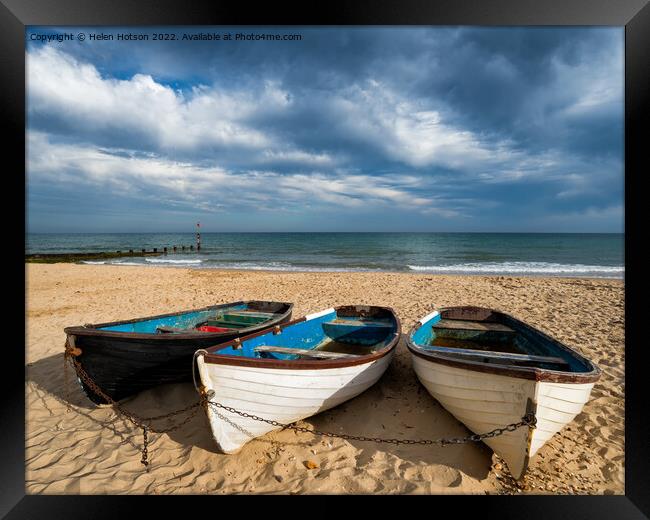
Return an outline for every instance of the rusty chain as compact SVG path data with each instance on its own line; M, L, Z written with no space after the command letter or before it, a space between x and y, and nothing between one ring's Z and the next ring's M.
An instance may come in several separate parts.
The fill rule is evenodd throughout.
M394 438L390 439L376 437L358 436L346 434L340 434L311 429L291 424L284 424L277 421L266 419L208 400L208 404L249 419L266 423L281 428L328 437L359 441L380 443L416 445L439 445L444 446L450 444L463 444L471 442L478 442L488 438L492 438L501 435L506 432L512 432L523 426L533 426L537 423L534 413L530 412L523 416L521 421L481 434L473 434L465 437L455 438L427 439L398 439Z
M66 350L64 354L63 362L64 374L64 392L66 404L66 413L70 412L70 394L69 387L68 360L69 355L68 350L68 343L66 339Z
M184 408L161 415L149 417L141 417L127 410L103 391L92 379L82 367L72 354L68 343L66 340L66 350L64 354L64 362L67 366L68 359L71 362L78 376L80 381L86 384L90 390L100 397L108 404L112 405L114 410L119 414L123 416L135 426L142 429L143 434L142 463L146 468L149 464L148 459L149 432L160 433L170 433L180 428L192 420L197 413L202 402L201 400ZM151 422L173 417L188 412L195 410L188 415L185 419L176 424L166 428L154 427ZM67 372L65 384L67 384ZM66 395L69 391L66 387Z
M146 418L140 417L125 409L103 391L90 377L70 352L66 341L66 351L64 355L64 361L70 360L79 378L83 382L97 395L113 406L115 411L122 415L135 426L142 429L143 434L142 463L148 469L148 460L149 432L160 433L168 433L176 430L188 423L198 412L199 408L210 406L221 409L248 419L266 423L279 428L344 440L393 444L398 445L438 445L443 446L457 444L465 444L471 442L479 442L485 439L496 437L507 432L512 432L524 426L534 427L536 423L535 413L530 412L523 416L520 421L482 434L473 434L465 437L430 439L403 439L360 436L321 431L291 424L286 424L247 413L211 400L214 395L214 391L202 392L198 401L184 408L161 415ZM154 428L151 422L173 417L187 412L191 412L185 419L168 428Z
M149 463L148 460L148 433L147 428L148 427L144 426L142 427L143 433L143 441L142 456L141 463L146 466L147 468Z

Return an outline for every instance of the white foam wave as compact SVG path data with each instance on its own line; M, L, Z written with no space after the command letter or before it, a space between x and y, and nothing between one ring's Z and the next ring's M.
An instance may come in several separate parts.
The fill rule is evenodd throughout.
M146 258L145 261L150 263L171 264L189 264L187 265L201 264L203 261L200 259L178 259L156 258Z
M115 260L101 261L97 261L85 260L80 262L84 264L95 265L114 265L141 266L145 264L135 262Z
M363 268L345 268L325 266L297 266L292 264L280 262L256 263L243 262L239 263L223 263L207 265L204 267L208 268L242 270L259 270L280 271L303 272L350 272L373 271L379 271L379 269Z
M224 263L212 264L208 267L220 269L245 270L274 270L285 271L296 270L291 264L282 262L255 263L253 262L234 262L230 263Z
M578 264L565 264L545 262L487 262L483 263L465 263L441 265L406 265L410 271L437 274L518 275L576 276L611 278L622 278L624 274L624 266L609 266ZM184 266L205 269L247 270L263 271L318 272L343 272L390 271L391 269L351 267L317 266L300 266L285 262L216 262L208 260L194 259L146 258L142 261L124 261L120 260L110 261L81 261L86 264L131 265L136 266L155 265Z
M491 263L467 263L447 265L434 265L428 266L410 265L406 266L413 271L435 273L482 274L506 274L573 275L582 275L606 277L621 277L624 273L624 266L608 266L577 264L566 264L539 262L493 262Z

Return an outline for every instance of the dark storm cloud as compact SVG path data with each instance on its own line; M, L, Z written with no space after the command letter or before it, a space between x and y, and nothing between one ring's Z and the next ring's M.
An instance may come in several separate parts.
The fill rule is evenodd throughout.
M389 204L406 229L426 225L426 218L445 219L450 228L486 226L499 229L512 215L535 211L536 223L569 211L571 224L589 230L589 219L617 231L621 227L622 181L623 33L617 28L291 28L262 30L194 27L175 29L175 33L271 32L303 35L302 41L190 42L75 42L41 45L28 42L28 130L33 134L34 152L55 154L60 164L87 181L154 193L173 204L180 190L189 204L201 195L189 190L175 171L204 188L198 205L209 209L216 178L245 186L244 205L271 210L273 205L264 193L272 179L275 204L304 216L333 206L358 215L370 204ZM60 175L48 169L45 161L29 152L37 183L62 182ZM107 182L103 166L108 163L126 173L117 182ZM125 28L103 29L104 33L118 34ZM140 171L132 168L135 156L139 161ZM170 174L160 176L153 164ZM79 164L79 156L86 156L86 165ZM606 220L592 218L600 211Z

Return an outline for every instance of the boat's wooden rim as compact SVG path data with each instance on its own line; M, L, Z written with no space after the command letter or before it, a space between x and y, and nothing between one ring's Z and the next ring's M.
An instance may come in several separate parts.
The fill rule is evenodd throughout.
M277 304L287 306L287 310L272 320L258 324L253 324L249 327L237 329L236 333L254 331L262 327L266 329L271 328L290 315L293 309L293 303L258 300L246 300L186 310L139 318L81 326L66 327L64 331L67 335L103 337L126 339L155 339L159 341L175 341L187 339L208 338L214 338L217 342L219 337L233 334L233 331L215 332L193 332L168 334L127 332L99 330L99 328L132 323L168 317L188 313L219 309L237 305L257 303Z
M334 310L345 308L357 307L367 310L371 308L384 310L390 313L396 324L396 329L393 339L381 349L371 354L358 356L354 358L325 360L308 360L304 359L292 360L280 360L251 358L215 353L223 349L233 346L237 343L268 333L271 329L280 330L300 322L306 321L306 316L246 336L240 337L238 341L232 341L209 347L203 357L205 363L249 367L303 370L324 369L342 368L370 363L384 357L395 349L401 336L401 322L392 308L388 307L362 305L354 306L347 305L334 308Z
M469 306L439 308L439 313L454 309L468 311L489 311L514 322L519 326L527 329L531 332L544 338L588 366L591 371L579 373L533 367L493 364L467 359L462 359L439 353L425 350L413 342L412 337L416 330L423 326L419 321L412 327L407 336L406 341L407 347L412 354L431 362L474 371L501 375L531 380L561 383L589 383L597 381L600 377L601 370L590 360L586 358L573 349L553 338L543 332L508 314L499 310Z

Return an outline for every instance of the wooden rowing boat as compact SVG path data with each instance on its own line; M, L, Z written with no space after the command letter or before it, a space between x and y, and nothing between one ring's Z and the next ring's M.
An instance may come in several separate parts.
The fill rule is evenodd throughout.
M600 375L599 368L572 349L538 330L502 312L478 307L451 307L434 312L420 320L408 335L407 344L417 376L432 396L472 431L479 434L517 422L528 412L534 412L537 420L535 428L522 428L483 441L505 460L512 475L519 480L525 472L530 460L547 441L578 415L589 398L591 390Z
M144 390L161 384L191 381L192 356L196 350L252 333L286 322L290 319L293 305L289 303L262 301L241 301L231 303L137 319L65 328L68 350L75 353L75 358L81 367L103 392L116 401L123 399ZM96 404L106 404L105 400L79 380L86 395Z
M358 395L377 382L390 363L401 332L399 320L391 308L368 306L347 306L327 309L280 326L197 352L195 358L195 370L200 379L199 391L212 396L211 400L239 411L284 424L292 423L336 406ZM226 453L236 453L244 444L278 427L209 405L207 413L213 436L220 450Z

